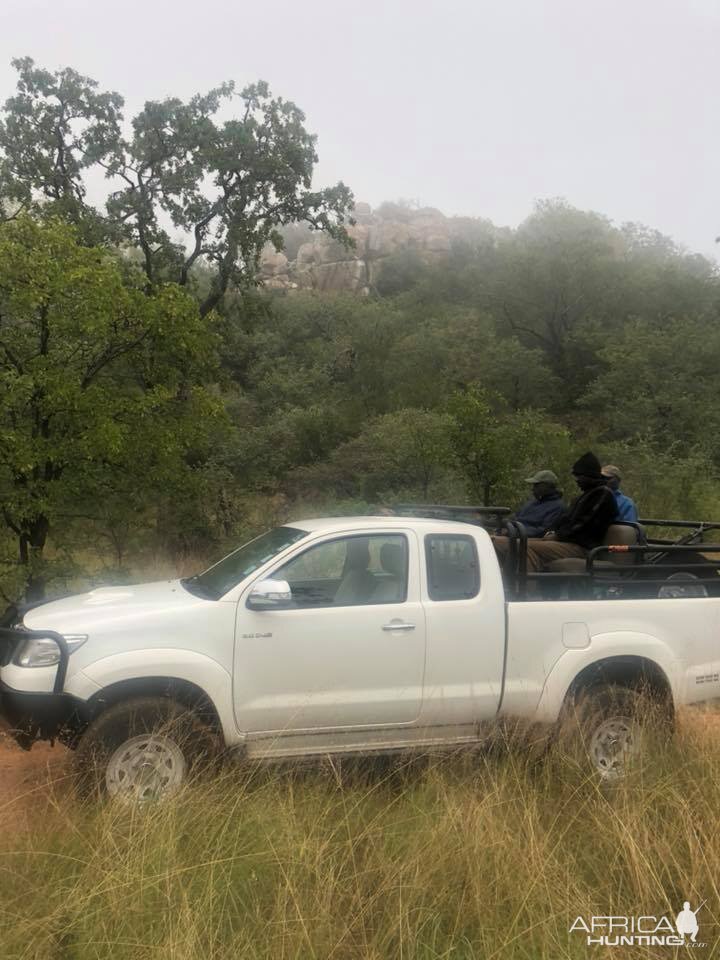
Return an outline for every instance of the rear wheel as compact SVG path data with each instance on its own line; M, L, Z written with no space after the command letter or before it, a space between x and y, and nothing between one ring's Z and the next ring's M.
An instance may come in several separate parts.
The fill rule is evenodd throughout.
M671 715L667 705L648 692L621 686L610 685L588 689L580 693L573 704L568 707L561 721L555 746L563 757L579 764L585 769L593 772L606 782L618 781L640 767L649 754L651 741L658 736L665 740L672 735Z
M142 697L119 703L107 709L85 731L76 750L75 762L79 785L82 793L103 795L129 803L139 804L167 799L199 773L211 766L218 755L218 737L192 711L167 698Z

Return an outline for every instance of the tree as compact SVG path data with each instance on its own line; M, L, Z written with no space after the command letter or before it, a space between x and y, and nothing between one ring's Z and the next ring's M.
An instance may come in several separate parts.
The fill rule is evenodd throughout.
M683 455L679 450L668 449L662 444L636 440L630 443L615 443L605 448L607 461L621 465L623 477L623 490L633 497L643 518L716 519L720 516L720 501L718 468L700 449L693 449ZM667 536L667 530L657 530L657 536ZM712 532L708 538L714 539Z
M19 75L17 94L6 101L4 108L5 119L0 124L0 180L5 219L13 219L23 212L42 204L51 213L79 224L98 219L96 213L87 206L83 174L92 164L106 162L116 153L121 134L123 99L116 93L98 93L96 82L68 68L53 73L36 67L30 58L12 60Z
M586 345L585 330L594 321L605 322L617 314L618 306L616 299L619 285L621 244L609 221L600 215L577 210L562 201L540 202L531 216L501 244L495 270L490 276L478 278L478 297L494 314L502 326L528 346L542 348L551 369L562 385L561 395L564 403L577 395L578 387L586 382L586 370L593 361L594 344Z
M720 351L720 333L716 323L693 319L677 319L661 325L638 319L626 324L622 332L599 352L605 368L587 388L581 406L594 411L595 429L607 441L650 441L677 457L684 457L695 451L702 451L720 465L720 406L717 399L720 382L716 360Z
M124 492L126 510L133 513L152 490L172 490L189 468L188 453L202 450L206 427L217 413L217 404L199 384L213 375L216 343L212 318L200 318L195 302L177 285L163 285L150 296L127 282L117 259L105 252L80 245L73 229L55 220L42 224L24 217L0 227L0 429L4 437L0 458L0 508L5 525L14 537L18 554L5 562L19 565L31 600L43 597L48 568L43 554L53 525L59 520L85 513L88 506Z
M305 495L321 489L326 495L329 489L337 496L361 497L366 500L398 495L419 496L426 500L437 482L453 468L450 440L453 423L446 413L417 409L403 409L372 419L358 436L337 447L328 460L296 471L293 479L297 488Z
M465 390L456 392L449 398L448 411L452 416L454 424L450 438L457 463L465 478L469 495L474 501L490 506L497 497L507 497L515 501L522 489L522 480L529 470L554 467L558 473L563 473L569 459L569 436L563 428L530 408L506 415L498 411L497 400L479 385L474 385Z
M148 294L161 282L170 281L192 287L192 269L200 261L212 266L212 279L199 307L203 317L218 305L231 285L248 286L255 284L261 250L269 242L282 249L281 227L301 221L346 243L347 237L343 224L353 196L344 184L316 191L311 186L316 159L316 137L305 130L303 112L291 101L272 97L266 82L249 85L238 94L230 81L185 103L177 98L148 102L132 122L132 136L122 137L123 99L116 93L98 93L96 82L69 69L53 73L37 68L30 57L12 61L19 74L18 94L7 101L0 129L0 170L4 198L11 203L12 214L43 204L70 221L95 243L103 229L107 242L123 241L139 249ZM84 174L94 166L104 170L111 188L102 215L88 203ZM217 112L237 98L242 104L239 116L219 122ZM170 224L179 239L170 237Z
M447 305L439 308L437 314L419 321L409 309L403 318L404 322L396 326L396 339L386 352L385 376L392 385L393 397L399 405L443 407L451 390L476 382L481 383L492 393L501 396L511 409L517 410L530 405L541 410L551 405L558 388L557 380L550 373L542 351L525 346L514 337L498 335L492 316L464 308L453 308Z

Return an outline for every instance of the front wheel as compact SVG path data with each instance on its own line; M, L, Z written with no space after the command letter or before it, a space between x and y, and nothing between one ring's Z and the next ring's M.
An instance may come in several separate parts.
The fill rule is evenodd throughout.
M166 799L175 793L196 774L209 766L218 755L218 741L213 732L190 710L167 698L143 697L119 703L107 709L85 731L76 750L75 763L79 786L83 794L96 793L126 802L139 804Z
M613 685L608 685L584 690L566 710L560 724L555 746L562 755L595 773L604 781L619 781L641 765L648 754L653 737L670 738L672 731L671 713L667 706L649 693L636 689Z

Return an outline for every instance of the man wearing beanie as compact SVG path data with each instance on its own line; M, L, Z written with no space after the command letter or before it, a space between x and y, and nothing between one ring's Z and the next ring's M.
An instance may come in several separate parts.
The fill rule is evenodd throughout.
M581 493L554 524L554 528L542 539L530 538L527 542L527 567L529 572L539 572L551 561L572 557L584 558L590 549L601 545L609 526L617 517L617 506L614 495L607 485L607 478L602 475L600 462L594 454L588 452L578 459L571 469ZM501 559L505 557L508 547L507 538L494 538L494 542Z

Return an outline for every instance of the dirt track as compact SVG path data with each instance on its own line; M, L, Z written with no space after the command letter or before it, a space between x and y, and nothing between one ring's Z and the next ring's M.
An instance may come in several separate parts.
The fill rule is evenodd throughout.
M38 808L46 807L55 790L61 787L68 764L68 752L58 745L53 748L45 744L37 744L31 752L22 751L0 732L0 814L5 822L11 820L18 826L23 825L29 813L38 814Z

